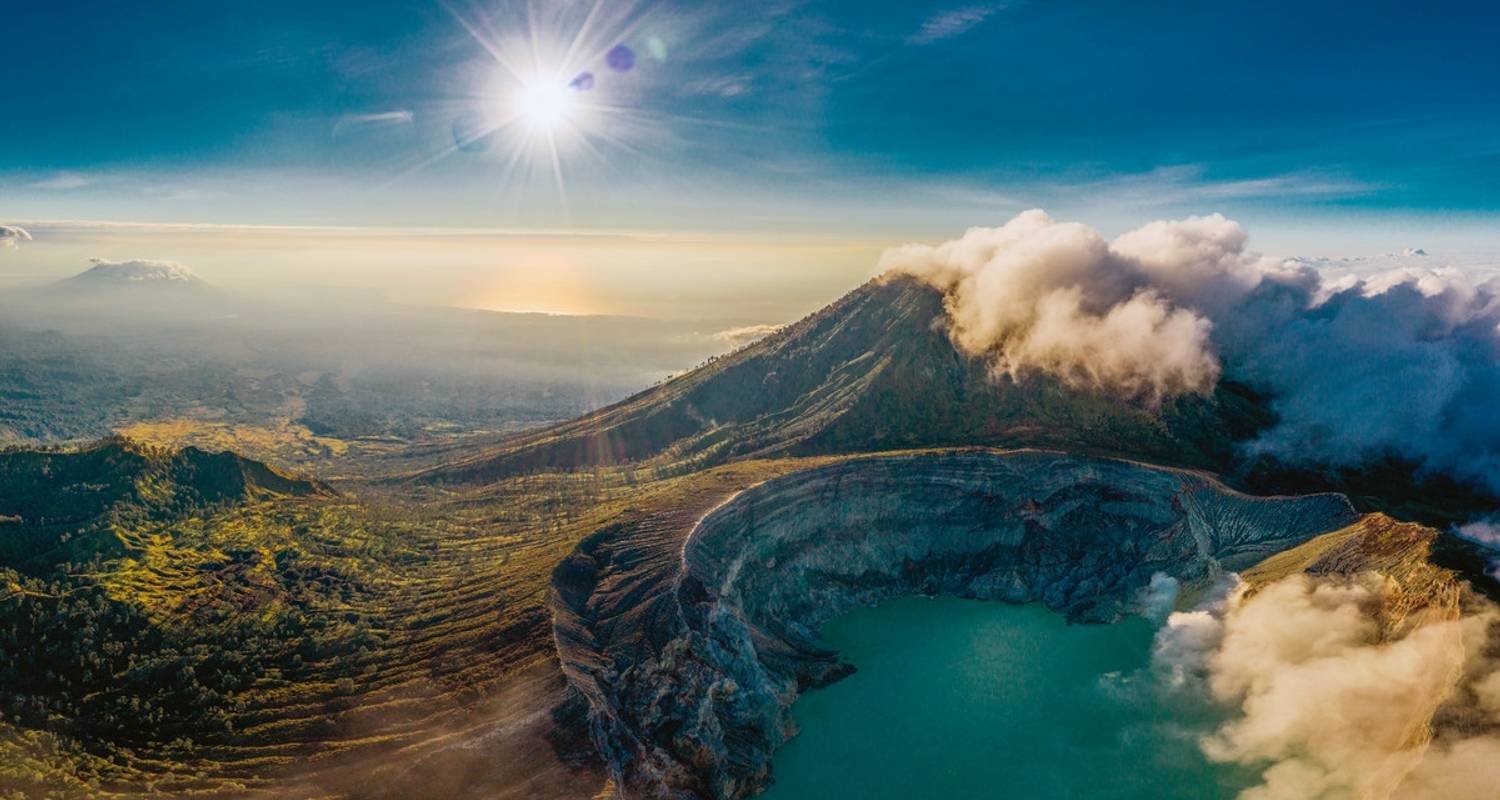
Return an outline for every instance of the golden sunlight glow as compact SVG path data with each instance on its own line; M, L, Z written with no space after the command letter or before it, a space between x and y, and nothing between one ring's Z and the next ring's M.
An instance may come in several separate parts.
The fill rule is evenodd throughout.
M611 310L601 305L580 265L569 254L555 250L534 250L527 248L492 268L481 280L466 288L464 306L493 311L571 315L595 314Z
M576 106L575 92L562 81L545 78L534 78L518 88L514 100L514 114L528 127L538 133L551 133L567 122Z

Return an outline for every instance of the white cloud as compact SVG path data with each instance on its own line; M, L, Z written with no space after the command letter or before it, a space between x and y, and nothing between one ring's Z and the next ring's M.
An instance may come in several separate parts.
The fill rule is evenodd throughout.
M946 10L935 14L924 21L918 30L907 39L908 43L918 45L925 45L962 35L980 24L1002 8L994 5L985 6L977 5Z
M380 128L408 125L414 121L414 113L410 110L400 109L389 111L342 115L335 122L333 128L333 135L337 137L344 134L363 129Z
M682 82L678 88L683 94L712 96L727 99L739 96L751 91L754 83L753 75L742 72L734 72L726 74L706 77Z
M1151 620L1162 621L1166 620L1173 610L1178 599L1180 587L1178 580L1161 571L1152 575L1148 585L1141 593L1138 599L1142 615Z
M1330 276L1307 262L1263 257L1249 250L1246 230L1220 215L1152 223L1108 241L1086 225L1059 222L1034 209L997 228L974 228L955 240L934 246L908 245L886 251L881 268L919 277L945 293L952 338L965 351L988 358L996 374L1022 381L1032 372L1151 401L1188 393L1209 394L1222 373L1266 393L1280 421L1251 447L1287 460L1349 465L1392 456L1500 490L1500 416L1492 411L1500 389L1500 281L1478 282L1461 270L1412 266L1379 274Z
M20 241L30 241L32 238L31 234L25 229L17 226L0 225L0 248L15 248Z
M1190 206L1236 200L1297 197L1343 197L1367 194L1379 187L1340 177L1307 172L1287 173L1251 178L1217 179L1208 177L1203 166L1194 163L1159 167L1148 172L1119 175L1054 187L1054 193L1069 199L1086 198L1100 206L1131 206L1157 208L1172 206Z
M1153 661L1171 691L1205 694L1234 713L1201 739L1203 750L1211 759L1260 770L1260 782L1240 795L1241 800L1318 800L1329 797L1408 800L1477 800L1491 797L1500 777L1500 738L1484 732L1500 721L1500 670L1489 656L1497 614L1491 609L1460 619L1415 619L1410 630L1383 634L1377 615L1392 591L1388 580L1372 573L1353 578L1292 576L1265 587L1248 597L1239 589L1212 607L1172 615L1158 637ZM1488 724L1432 733L1433 716L1447 704L1461 704L1489 715Z
M1019 381L1032 371L1049 372L1075 385L1102 388L1152 400L1183 393L1210 391L1219 377L1219 365L1209 343L1210 323L1205 317L1176 306L1151 286L1140 265L1115 256L1104 239L1083 224L1058 224L1039 209L1022 213L1000 228L973 228L963 238L934 247L909 245L886 252L881 268L919 276L947 292L954 339L963 349L990 357L995 372Z

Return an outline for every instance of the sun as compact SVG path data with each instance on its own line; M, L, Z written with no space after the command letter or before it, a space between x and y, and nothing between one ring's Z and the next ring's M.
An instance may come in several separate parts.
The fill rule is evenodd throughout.
M576 92L563 81L538 78L523 83L516 92L513 99L513 111L517 119L533 131L539 133L553 133L568 122L576 107Z
M474 60L474 90L460 99L451 119L453 144L413 170L456 152L475 157L492 150L501 189L528 190L549 176L565 214L568 208L564 163L573 172L593 166L607 166L609 158L622 153L636 162L644 152L639 145L658 131L646 109L636 107L647 95L649 70L629 43L641 38L654 65L666 59L664 46L640 32L650 16L643 0L572 0L568 2L520 1L500 4L496 17L469 19L453 7L447 10L493 60Z

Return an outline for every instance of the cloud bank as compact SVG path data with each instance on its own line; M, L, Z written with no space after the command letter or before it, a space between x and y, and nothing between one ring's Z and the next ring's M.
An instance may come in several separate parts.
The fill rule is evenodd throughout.
M1233 378L1268 394L1281 421L1253 447L1291 459L1350 465L1393 455L1500 491L1500 415L1492 411L1500 390L1500 284L1477 283L1460 271L1442 268L1403 269L1366 277L1325 278L1310 262L1265 257L1247 250L1247 231L1220 215L1156 222L1109 240L1083 224L1057 222L1040 210L1031 210L996 228L972 228L958 239L934 246L910 244L887 251L880 262L885 271L918 277L944 292L955 344L990 360L995 374L1019 381L1036 372L1153 403L1183 394L1209 394L1221 378Z
M17 246L18 242L31 240L33 236L26 230L17 226L0 225L0 248L13 248Z
M1172 615L1157 637L1152 668L1172 691L1202 693L1232 711L1228 719L1200 739L1201 748L1210 759L1258 769L1260 782L1241 793L1240 800L1309 800L1336 797L1358 800L1475 800L1492 797L1500 781L1500 665L1493 660L1493 630L1500 617L1491 609L1458 619L1430 620L1394 637L1381 635L1377 612L1391 591L1387 579L1371 573L1353 579L1289 576L1246 598L1240 587L1205 607ZM1445 725L1434 735L1433 717L1454 707L1469 715L1463 725Z

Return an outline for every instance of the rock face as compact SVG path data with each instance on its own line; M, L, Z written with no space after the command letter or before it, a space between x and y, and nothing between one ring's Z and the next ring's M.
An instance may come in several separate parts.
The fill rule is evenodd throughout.
M772 752L796 731L788 710L800 691L846 675L851 668L815 643L822 622L856 606L915 592L1044 604L1076 621L1111 621L1129 612L1154 572L1193 581L1260 562L1267 556L1353 522L1357 515L1339 494L1260 499L1239 494L1198 473L1044 452L972 451L854 459L768 481L725 502L682 533L605 530L584 543L554 575L555 634L568 680L589 704L592 736L625 797L740 798L766 786Z

